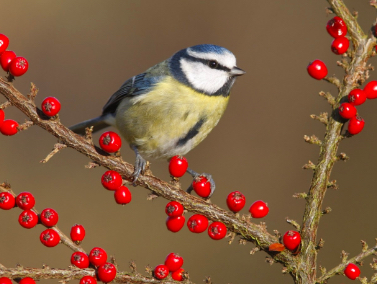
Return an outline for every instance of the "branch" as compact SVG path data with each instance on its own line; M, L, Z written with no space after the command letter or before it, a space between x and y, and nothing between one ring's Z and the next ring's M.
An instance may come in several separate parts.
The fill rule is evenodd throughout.
M232 213L222 209L216 205L210 204L202 199L191 195L184 191L177 185L166 182L158 178L151 174L146 174L140 176L136 184L150 190L155 194L169 200L174 200L180 202L184 207L188 211L201 214L213 221L219 221L225 224L229 230L241 236L246 240L252 242L261 249L271 254L275 261L280 262L289 268L290 272L293 274L296 268L295 259L289 252L285 251L278 254L272 253L267 250L272 243L278 242L277 238L265 231L264 227L250 222L246 219L240 219ZM126 180L131 181L134 168L131 164L125 162L119 157L112 156L104 152L89 141L83 137L73 132L56 120L46 118L39 109L36 108L34 102L24 96L10 83L0 77L0 93L14 106L20 110L36 125L44 129L59 139L59 144L63 144L89 157L93 163L118 172Z

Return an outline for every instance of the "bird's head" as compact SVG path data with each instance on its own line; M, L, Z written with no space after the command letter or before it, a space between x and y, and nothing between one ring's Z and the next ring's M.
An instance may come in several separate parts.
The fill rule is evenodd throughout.
M175 79L199 92L209 95L218 95L227 96L237 76L243 75L246 72L236 66L236 59L233 53L226 49L220 46L208 44L203 44L186 48L174 54L170 60L169 65L170 70Z

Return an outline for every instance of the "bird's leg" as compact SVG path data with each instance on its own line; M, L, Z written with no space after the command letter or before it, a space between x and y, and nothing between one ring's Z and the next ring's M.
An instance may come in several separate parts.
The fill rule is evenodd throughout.
M195 179L201 176L207 178L208 181L211 185L211 191L209 196L208 197L208 198L211 197L215 190L215 183L211 175L206 173L204 173L200 174L196 172L189 168L187 168L186 172L188 173ZM189 193L191 193L193 189L192 185L190 185L190 186L186 191Z
M136 156L135 169L134 168L133 179L133 185L135 186L136 181L137 181L140 174L143 173L146 167L147 162L140 154L136 146L134 145L130 145L131 149L135 152Z

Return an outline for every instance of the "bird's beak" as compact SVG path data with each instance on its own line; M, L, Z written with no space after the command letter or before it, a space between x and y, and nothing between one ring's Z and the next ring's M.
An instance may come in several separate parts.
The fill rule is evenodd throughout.
M237 67L233 67L230 71L231 76L240 76L246 73L245 71Z

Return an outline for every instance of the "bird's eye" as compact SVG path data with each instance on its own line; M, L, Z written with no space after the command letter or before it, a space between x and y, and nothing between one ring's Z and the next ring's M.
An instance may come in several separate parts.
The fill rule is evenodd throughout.
M217 61L213 60L212 60L208 62L208 66L213 69L217 68L219 64L218 63Z

